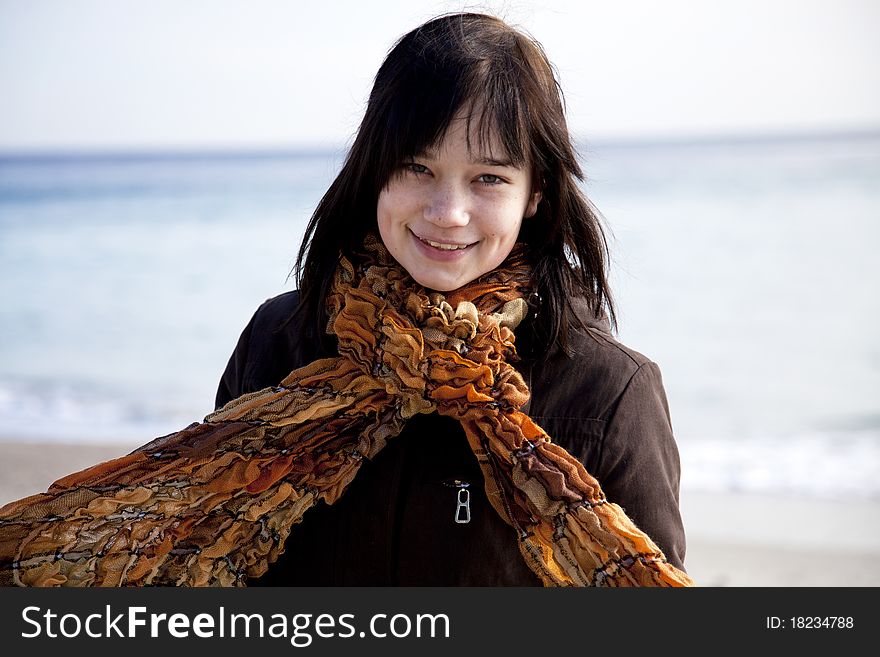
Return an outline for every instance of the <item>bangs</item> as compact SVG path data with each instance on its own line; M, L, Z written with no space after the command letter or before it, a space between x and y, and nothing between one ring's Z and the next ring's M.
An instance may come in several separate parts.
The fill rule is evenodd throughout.
M526 167L532 158L529 135L535 127L528 125L529 110L526 101L530 94L522 87L524 77L514 61L503 51L476 53L454 49L458 56L444 55L414 43L409 45L405 66L377 75L377 104L385 105L379 114L384 117L383 125L377 126L382 134L373 142L379 146L375 161L380 189L386 184L401 163L433 149L443 138L453 120L460 116L467 121L467 144L470 152L510 161L516 167Z

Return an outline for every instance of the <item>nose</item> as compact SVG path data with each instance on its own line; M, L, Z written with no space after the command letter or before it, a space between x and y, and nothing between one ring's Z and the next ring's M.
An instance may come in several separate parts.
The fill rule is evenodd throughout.
M454 227L467 225L470 220L470 210L468 206L468 198L466 192L454 184L438 184L428 192L424 210L424 217L428 221L442 227Z

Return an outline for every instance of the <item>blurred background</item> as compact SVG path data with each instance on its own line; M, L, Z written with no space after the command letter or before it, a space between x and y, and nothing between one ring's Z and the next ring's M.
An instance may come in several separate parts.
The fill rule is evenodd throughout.
M213 409L215 388L240 332L261 301L294 287L289 275L307 220L337 170L362 116L373 75L396 38L436 14L463 9L491 12L536 36L557 68L587 178L584 189L606 219L622 341L661 365L682 461L682 505L690 542L688 571L708 585L880 585L880 305L880 73L880 4L869 0L791 0L499 2L340 2L153 0L0 0L0 479L3 502L45 488L54 478L198 421Z

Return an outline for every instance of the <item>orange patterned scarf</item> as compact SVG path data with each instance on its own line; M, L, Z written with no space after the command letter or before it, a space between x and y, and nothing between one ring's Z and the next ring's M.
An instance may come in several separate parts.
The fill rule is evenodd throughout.
M44 492L0 508L0 584L33 586L244 585L249 577L260 577L278 557L292 528L319 499L333 505L356 475L364 458L372 459L414 414L435 412L458 419L481 467L490 504L509 525L527 564L547 586L692 586L690 577L667 562L658 547L614 503L607 501L597 481L519 408L528 400L529 390L510 362L516 359L513 330L524 317L531 270L520 245L500 268L445 296L422 289L392 259L374 236L364 245L372 262L357 269L343 258L328 296L329 330L338 337L339 357L318 360L291 373L279 386L238 397L200 423L149 443L128 455L62 478Z

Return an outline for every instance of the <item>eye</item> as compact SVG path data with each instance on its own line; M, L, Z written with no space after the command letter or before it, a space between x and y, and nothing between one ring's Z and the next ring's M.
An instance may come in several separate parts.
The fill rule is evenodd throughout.
M417 174L424 174L428 173L428 169L423 165L416 163L407 163L403 165L403 169L407 172Z
M496 185L505 182L504 179L494 174L483 174L477 179L481 182L488 185Z

